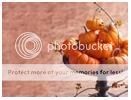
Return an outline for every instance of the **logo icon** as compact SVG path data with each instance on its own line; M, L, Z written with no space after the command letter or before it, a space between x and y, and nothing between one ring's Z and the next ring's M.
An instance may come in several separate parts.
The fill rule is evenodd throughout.
M40 39L35 33L29 32L25 32L20 35L18 37L15 42L15 49L18 55L23 58L26 59L30 59L34 58L41 52L42 48L42 43ZM28 43L30 47L31 43L33 46L31 49L27 48L27 47Z

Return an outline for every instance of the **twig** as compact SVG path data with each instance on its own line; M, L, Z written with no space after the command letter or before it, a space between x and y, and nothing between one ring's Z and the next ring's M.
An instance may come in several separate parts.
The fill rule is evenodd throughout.
M109 87L113 87L111 88L115 87L117 87L115 88L120 87L127 84L122 84L119 86L118 87L118 83L119 83L125 80L127 77L126 77L123 79L113 83L112 86Z
M84 89L74 95L74 97L76 97L80 94L87 90L92 89L96 89L94 88L88 88Z
M83 26L86 33L88 32L86 27L84 26Z

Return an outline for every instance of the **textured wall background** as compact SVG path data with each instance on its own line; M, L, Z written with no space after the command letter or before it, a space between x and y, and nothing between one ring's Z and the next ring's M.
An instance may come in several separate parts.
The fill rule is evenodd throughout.
M83 25L85 25L86 20L92 18L97 7L92 3L3 3L3 63L54 63L61 63L61 56L57 53L51 52L47 52L47 44L54 40L63 40L68 37L75 36L75 38L79 34L84 31L83 29ZM17 55L14 47L15 41L18 36L24 32L33 32L37 34L41 39L43 44L43 48L41 53L36 58L29 60L25 60ZM127 3L100 3L100 5L106 9L114 19L120 19L122 20L124 24L123 25L120 29L125 37L126 35L127 37L127 22L128 18L127 14L128 10L127 7ZM105 14L101 13L99 16L104 19L105 23L107 23L110 21Z
M3 55L3 64L32 64L30 63L39 64L49 64L62 63L62 58L60 54L58 53L51 52L47 52L47 44L53 40L63 40L66 38L73 36L78 36L78 34L84 31L83 28L82 28L88 18L92 18L96 8L98 8L92 3L3 3L3 23L2 21L3 29L3 45L2 43L3 49L2 53ZM13 82L8 82L4 81L3 84L3 95L6 96L56 96L54 95L63 96L72 96L74 92L75 83L78 83L76 82L17 82L11 81ZM27 31L36 33L41 39L43 44L43 48L41 53L35 58L30 60L25 60L20 57L16 53L14 46L16 38L21 34L24 32L29 32ZM111 16L115 19L120 19L122 20L124 24L123 25L120 29L124 37L127 37L128 27L128 4L126 3L98 3L103 7L104 7L107 12L109 12ZM96 83L94 82L80 82L84 85L84 87L93 85ZM101 16L107 24L110 20L102 13L98 16ZM120 91L118 91L112 90L116 93ZM82 96L86 96L85 92ZM91 92L93 91L89 91L87 92Z

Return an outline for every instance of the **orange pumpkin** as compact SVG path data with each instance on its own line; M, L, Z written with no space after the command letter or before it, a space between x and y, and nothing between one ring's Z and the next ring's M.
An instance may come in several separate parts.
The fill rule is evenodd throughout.
M118 37L119 34L118 33L116 28L114 27L116 26L110 25L109 24L108 30L101 30L99 33L98 37L98 41L105 43L111 43L114 48L120 46L118 45L122 43L122 40L120 36Z
M105 30L101 30L99 33L98 37L98 41L105 43L111 43L114 48L118 47L122 42L121 35L120 33L114 24L109 24L109 26L106 26Z
M69 51L69 63L72 64L77 64L78 63L78 59L82 54L80 51L76 50L72 51Z
M97 35L95 31L88 31L90 32L82 33L79 35L79 40L81 44L88 44L96 41L97 37Z
M128 55L128 40L123 40L121 48L121 52L127 55Z
M88 64L100 64L100 61L92 57L88 56Z
M120 55L112 57L110 57L106 59L105 59L103 63L106 64L127 64L128 63L128 59L127 55L123 54L120 54Z
M97 59L102 58L106 58L111 57L112 51L113 49L111 44L101 43L97 44L99 43L94 43L90 44L90 47L88 48L89 49L84 52L90 56L91 56L95 58L99 58ZM99 46L100 46L100 47L99 48Z
M89 58L88 55L84 54L83 54L78 58L78 62L76 63L81 64L87 64Z
M95 20L87 20L86 25L88 29L93 30L103 30L105 27L103 20L98 18L93 19Z
M72 49L73 45L77 45L77 42L75 38L68 38L70 39L65 40L62 45L62 49L65 56L68 56L69 55L69 51Z
M80 52L81 51L76 50L72 50L71 52L70 50L69 57L69 63L72 64L99 64L100 63L97 59L90 57L89 56L85 54Z
M106 27L107 31L109 31L107 30L112 31L118 33L118 31L116 27L112 22L111 25L110 23L107 27L106 25L107 29Z
M128 49L123 49L125 48L121 49L121 52L127 55L128 55Z
M128 49L128 40L123 40L122 44L122 48Z

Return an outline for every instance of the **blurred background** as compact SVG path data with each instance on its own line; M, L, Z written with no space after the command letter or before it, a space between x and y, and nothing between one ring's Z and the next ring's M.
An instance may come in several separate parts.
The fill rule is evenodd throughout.
M92 19L96 10L97 6L92 3L3 3L2 8L3 6L2 17L3 17L2 22L2 26L3 34L2 38L3 43L2 44L3 48L2 52L3 58L3 64L62 64L62 56L58 53L51 51L53 52L48 52L47 45L52 41L59 40L57 41L62 41L70 37L77 37L80 33L84 32L83 26L84 26L87 19ZM3 96L72 96L75 92L75 84L78 82L72 82L42 81L34 81L36 82L30 81L21 81L23 82L15 81L3 81ZM15 47L15 42L17 37L24 32L33 32L37 34L40 38L42 41L43 46L42 50L38 56L32 59L28 60L26 60L22 58L17 54L14 45ZM128 37L128 3L123 2L119 3L112 2L108 3L99 3L114 19L115 20L121 20L123 24L119 29L122 33L123 38L124 37ZM109 23L110 19L102 12L98 14L98 16L103 19L105 23ZM82 83L84 87L93 86L95 85L95 82L80 82ZM121 90L112 90L112 92L117 93ZM86 92L85 93L80 96L87 96ZM86 91L88 92L95 92L93 91ZM127 94L123 95L127 97Z

